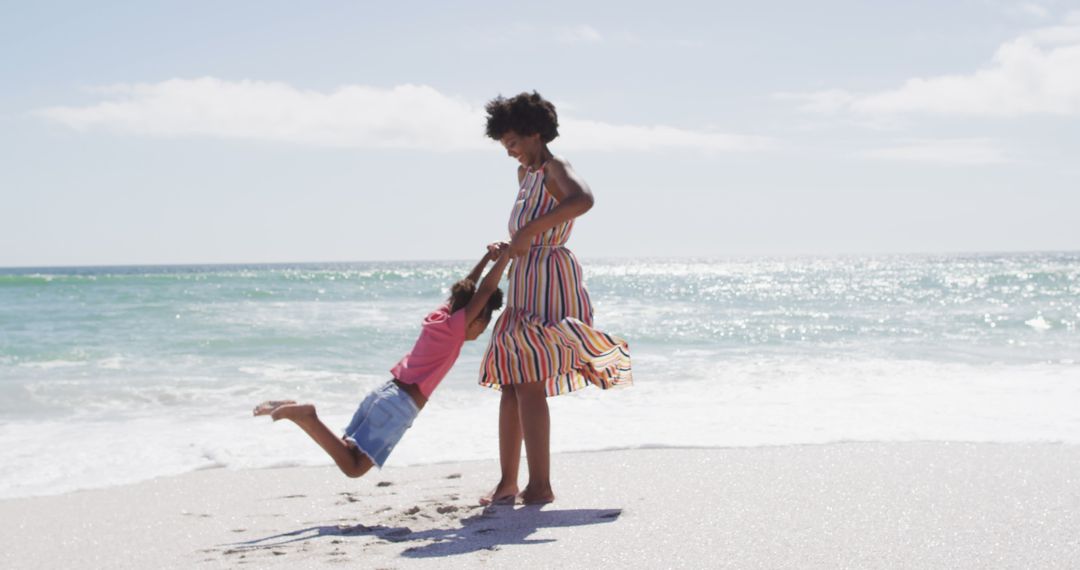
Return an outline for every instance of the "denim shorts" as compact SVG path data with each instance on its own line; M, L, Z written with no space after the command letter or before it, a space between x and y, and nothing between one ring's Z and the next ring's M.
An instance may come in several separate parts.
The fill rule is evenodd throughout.
M411 396L391 380L371 392L360 404L345 432L343 439L353 444L372 460L374 464L381 468L396 445L417 417L419 410Z

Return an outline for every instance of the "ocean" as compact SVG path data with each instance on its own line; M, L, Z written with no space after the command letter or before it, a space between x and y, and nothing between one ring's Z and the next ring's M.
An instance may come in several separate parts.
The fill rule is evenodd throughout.
M595 307L595 326L629 341L636 384L605 392L593 388L551 399L553 452L643 447L762 446L854 441L1080 442L1080 253L1052 253L697 259L585 260L584 272ZM115 485L203 469L239 469L331 464L321 451L293 425L251 417L252 407L261 400L288 398L314 402L331 428L344 427L363 394L389 378L389 368L411 348L424 315L442 302L453 282L467 274L471 261L0 269L0 497L34 496ZM497 457L497 392L477 386L478 365L488 336L466 345L458 362L392 456L390 466Z

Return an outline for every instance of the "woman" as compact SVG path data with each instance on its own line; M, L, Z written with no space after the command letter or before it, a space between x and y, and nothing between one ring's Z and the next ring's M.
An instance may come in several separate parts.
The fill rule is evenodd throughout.
M500 142L518 163L519 192L510 219L510 254L514 259L508 275L507 307L496 323L481 367L480 384L502 390L499 419L499 435L501 479L493 491L481 499L481 504L513 502L517 496L527 505L554 501L550 480L550 422L546 397L570 392L591 384L604 388L631 383L630 360L626 342L592 328L593 311L578 262L566 245L575 219L593 208L593 193L564 158L553 156L547 145L558 136L558 121L554 105L533 91L507 99L500 96L487 104L487 135ZM528 456L529 482L520 495L517 483L522 439Z

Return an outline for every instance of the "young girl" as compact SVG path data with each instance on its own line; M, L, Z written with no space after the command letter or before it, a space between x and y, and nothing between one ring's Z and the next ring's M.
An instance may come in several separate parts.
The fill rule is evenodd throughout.
M630 359L627 342L592 328L593 310L577 259L566 246L575 219L592 208L594 200L589 188L565 158L554 156L546 145L558 136L556 107L535 92L520 94L508 99L499 97L487 104L487 135L503 145L508 155L517 161L518 193L509 224L511 237L510 252L514 259L508 278L507 307L494 326L480 374L480 384L502 390L499 418L499 437L501 477L493 491L481 499L481 503L512 502L518 494L518 470L523 439L528 459L529 483L519 496L526 503L545 503L554 500L549 474L550 421L546 397L567 393L589 385L605 388L632 383Z
M486 329L493 312L502 306L502 291L497 287L508 261L508 244L500 242L490 245L486 254L467 277L453 286L451 296L446 303L425 318L420 335L413 348L391 371L393 378L369 394L361 403L343 436L338 437L318 418L314 405L288 401L266 401L255 407L254 416L270 415L273 420L287 419L293 421L327 452L344 474L350 477L361 477L373 466L382 467L393 449L457 359L464 342L474 340ZM489 261L496 262L480 284L475 284Z

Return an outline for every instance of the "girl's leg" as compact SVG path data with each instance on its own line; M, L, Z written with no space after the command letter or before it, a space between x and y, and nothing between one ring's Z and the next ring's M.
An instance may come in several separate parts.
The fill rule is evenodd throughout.
M326 451L345 475L353 478L362 476L373 467L372 461L363 453L351 446L344 440L334 434L317 416L315 406L308 404L290 404L279 405L269 413L274 421L285 419L291 420L307 433L316 443Z
M522 434L518 410L518 403L514 386L508 385L502 387L499 416L499 442L501 477L499 482L493 491L480 499L481 504L512 502L518 493L518 475L521 453Z
M550 420L545 388L542 383L531 383L516 386L516 391L521 428L524 438L529 474L529 482L520 496L525 504L535 504L553 502L554 496L550 482Z

